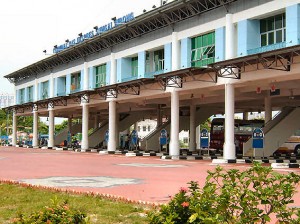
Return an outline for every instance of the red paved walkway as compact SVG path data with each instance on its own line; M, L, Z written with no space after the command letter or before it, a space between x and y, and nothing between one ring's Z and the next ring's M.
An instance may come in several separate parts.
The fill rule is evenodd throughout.
M53 177L80 177L84 179L84 177L105 177L128 178L133 178L138 180L139 184L123 185L100 188L88 188L70 187L73 189L111 194L126 197L135 200L140 200L154 202L166 202L170 195L174 195L181 187L186 186L186 183L192 180L198 181L203 185L208 170L212 170L215 166L211 165L211 161L171 161L161 160L156 157L127 157L123 155L101 155L94 153L77 153L73 152L35 149L28 149L8 147L0 147L0 179L20 180L25 179ZM226 168L237 168L243 170L251 165L246 164L227 164L222 166ZM146 167L152 164L156 164L161 166L168 165L174 165L179 167ZM300 194L298 193L295 198L297 206L300 206ZM294 171L300 174L300 169L290 169L282 172ZM130 166L134 164L142 164L142 167Z

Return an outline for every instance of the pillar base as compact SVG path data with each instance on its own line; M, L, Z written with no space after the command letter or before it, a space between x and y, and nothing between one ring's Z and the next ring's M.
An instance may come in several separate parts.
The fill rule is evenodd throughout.
M236 159L235 144L231 143L224 143L224 147L223 154L224 159L230 160L231 159Z

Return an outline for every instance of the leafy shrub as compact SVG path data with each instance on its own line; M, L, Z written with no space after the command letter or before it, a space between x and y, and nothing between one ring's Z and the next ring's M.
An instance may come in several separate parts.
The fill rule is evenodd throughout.
M273 172L271 167L265 167L258 163L254 163L252 167L245 171L241 171L234 169L227 171L218 166L214 171L209 171L204 187L201 190L198 183L194 181L189 182L189 189L181 188L179 192L171 200L168 204L161 206L159 211L153 211L149 213L150 224L175 224L198 223L233 223L237 224L252 223L266 223L270 221L272 216L277 218L278 223L300 223L300 209L288 205L294 202L292 198L296 191L296 188L300 180L300 176L294 173L290 173L286 175Z
M40 211L34 212L29 215L23 214L24 213L19 214L18 218L14 218L12 222L12 223L17 224L32 224L30 223L40 224L44 223L51 224L83 224L87 223L87 218L86 214L76 210L72 210L68 205L66 201L60 204L59 205L58 201L56 197L52 202L52 206L50 207L46 206Z

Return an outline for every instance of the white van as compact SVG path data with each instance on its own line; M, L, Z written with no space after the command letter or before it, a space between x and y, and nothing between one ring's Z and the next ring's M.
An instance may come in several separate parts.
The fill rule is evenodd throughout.
M287 141L280 147L278 148L274 154L293 154L300 155L300 136L296 135L289 137Z

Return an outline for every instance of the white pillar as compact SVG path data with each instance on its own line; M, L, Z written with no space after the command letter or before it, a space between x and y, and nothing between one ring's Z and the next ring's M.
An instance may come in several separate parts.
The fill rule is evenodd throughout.
M200 147L200 126L201 125L197 126L196 131L196 149L199 149Z
M172 71L174 71L180 69L180 43L178 39L178 34L177 32L173 32L172 35Z
M272 121L272 111L271 98L268 90L267 94L264 99L265 105L265 124L269 122L271 119Z
M169 151L170 156L179 156L180 151L179 138L179 94L176 88L171 88L171 125L170 130L171 128Z
M234 134L234 103L235 99L234 94L234 86L231 82L231 80L228 80L225 84L225 133L224 140L223 155L224 159L235 159L236 157L235 147ZM225 47L226 45L225 58L227 60L232 58L235 56L234 33L234 25L232 19L232 14L227 14L226 17L226 32Z
M88 67L88 63L86 62L85 61L83 67L84 72L83 76L84 75L83 91L84 90L89 90L89 80Z
M111 69L110 80L110 84L115 84L117 80L117 65L115 57L115 54L113 53L111 53Z
M33 147L37 147L39 146L38 137L38 111L33 111L33 136L32 145Z
M81 103L82 109L82 135L81 150L85 150L89 149L88 133L89 115L89 109L88 104L87 102L83 102Z
M116 148L118 148L120 144L119 131L120 133L119 129L120 117L119 113L116 112L116 120L115 125L116 133L115 131L116 135Z
M54 82L53 73L51 73L50 76L49 85L50 83L50 90L49 97L52 98L54 97Z
M13 123L12 138L12 145L15 146L17 145L17 119L16 112L13 112Z
M108 146L108 151L115 151L116 149L116 101L112 100L110 100L109 103L109 129Z
M236 158L235 154L236 154L235 150L234 131L234 88L233 84L229 83L225 84L225 133L224 146L224 150L223 155L224 159L234 159Z
M195 102L191 102L190 109L190 127L189 136L190 134L189 139L189 151L194 151L196 148L196 141L195 137L196 131L195 119L196 111L196 107L194 103Z
M48 147L54 147L54 128L55 130L54 121L54 112L53 108L49 108L48 110L49 110L49 136Z
M70 116L68 119L68 130L72 135L72 119Z

